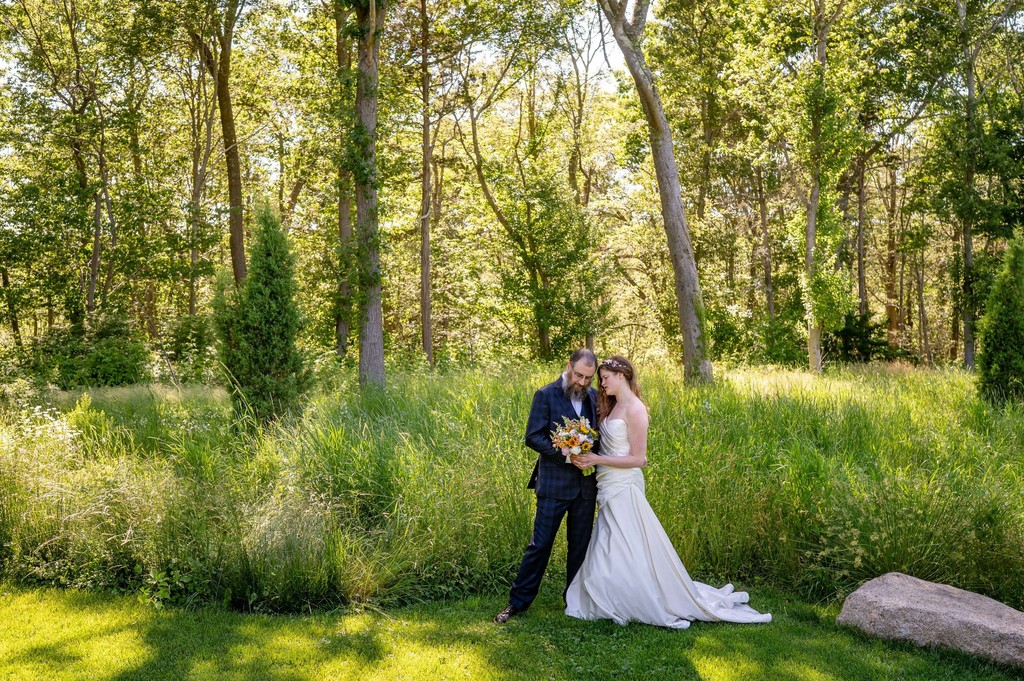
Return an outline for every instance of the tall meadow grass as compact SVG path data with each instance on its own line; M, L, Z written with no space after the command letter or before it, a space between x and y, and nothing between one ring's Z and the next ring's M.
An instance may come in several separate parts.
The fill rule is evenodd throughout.
M260 430L233 424L228 397L221 391L140 386L52 396L48 403L0 410L0 567L7 578L136 592L158 605L221 602L244 610L291 611L328 607L353 601L397 602L501 590L508 586L530 534L534 502L526 485L535 457L521 442L533 390L557 376L557 367L522 367L499 376L470 371L392 375L388 392L359 392L347 375L311 396L301 418ZM875 575L896 570L986 593L1020 608L1024 603L1024 413L1018 406L996 411L976 397L971 376L960 372L881 368L836 371L820 377L790 370L752 369L728 371L713 387L686 387L677 371L641 371L641 382L651 410L647 495L694 578L772 584L820 599L843 593ZM564 545L559 544L550 568L555 578L564 573Z

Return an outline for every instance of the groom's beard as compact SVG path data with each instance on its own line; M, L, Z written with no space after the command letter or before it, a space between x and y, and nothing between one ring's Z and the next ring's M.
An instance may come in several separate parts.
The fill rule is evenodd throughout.
M570 381L567 376L563 375L562 386L565 396L571 400L584 400L587 394L588 394L589 386L584 386L582 387Z

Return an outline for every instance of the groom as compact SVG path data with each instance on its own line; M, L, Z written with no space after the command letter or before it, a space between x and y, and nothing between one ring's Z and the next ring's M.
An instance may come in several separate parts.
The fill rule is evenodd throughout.
M537 503L532 539L526 550L510 594L508 606L495 616L494 621L500 624L527 610L537 595L563 517L567 517L567 543L566 588L570 583L583 562L592 533L597 491L596 475L584 476L576 466L566 462L563 453L552 445L550 433L563 423L563 416L573 419L586 418L596 428L597 393L591 386L597 367L597 358L591 350L583 348L572 353L562 377L535 392L526 430L525 444L539 454L528 487L536 490ZM597 442L594 451L598 451L601 442Z

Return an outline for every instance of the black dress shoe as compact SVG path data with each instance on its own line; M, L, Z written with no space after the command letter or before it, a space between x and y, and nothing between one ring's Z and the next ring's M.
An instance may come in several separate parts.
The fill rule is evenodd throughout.
M493 619L494 623L502 624L506 623L511 618L521 613L522 611L510 603L508 606L496 615Z

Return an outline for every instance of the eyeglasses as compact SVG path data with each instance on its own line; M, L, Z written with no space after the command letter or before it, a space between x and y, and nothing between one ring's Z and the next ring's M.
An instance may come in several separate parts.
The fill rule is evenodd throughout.
M572 370L573 378L578 381L581 380L587 383L592 383L595 374L586 375L580 373L573 368Z

